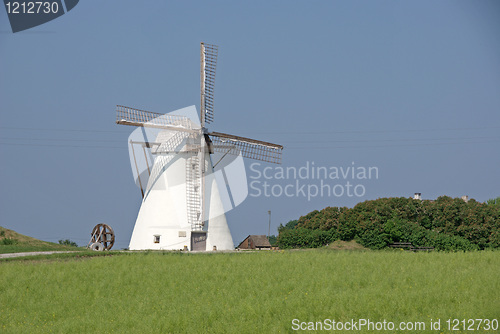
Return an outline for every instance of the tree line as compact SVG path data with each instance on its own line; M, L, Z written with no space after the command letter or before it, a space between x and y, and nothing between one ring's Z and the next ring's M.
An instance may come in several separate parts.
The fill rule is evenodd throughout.
M314 248L323 246L340 239L346 241L355 240L362 245L371 249L382 249L395 242L411 242L414 246L425 247L433 247L437 250L455 251L460 250L478 250L500 248L500 197L483 203L471 199L467 202L459 198L453 198L446 196L442 196L434 200L419 200L411 198L380 198L359 203L352 208L342 207L328 207L320 211L316 210L308 214L279 227L278 244L281 248Z

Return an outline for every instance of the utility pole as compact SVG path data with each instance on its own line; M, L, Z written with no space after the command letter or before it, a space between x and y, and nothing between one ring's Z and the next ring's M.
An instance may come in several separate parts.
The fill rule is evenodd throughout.
M268 211L269 217L269 223L268 234L268 238L270 237L270 233L271 221L271 210Z

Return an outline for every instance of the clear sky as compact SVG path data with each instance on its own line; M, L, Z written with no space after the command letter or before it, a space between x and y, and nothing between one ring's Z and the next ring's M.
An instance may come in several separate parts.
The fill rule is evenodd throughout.
M266 180L277 194L288 185L288 195L266 197L253 188L245 202L226 215L236 244L249 234L268 234L268 210L272 210L272 234L279 224L328 206L352 206L361 201L383 197L410 196L419 191L425 200L444 195L459 197L465 194L481 202L500 195L500 1L263 1L241 2L217 1L81 1L71 12L43 25L13 35L4 9L0 9L0 225L43 240L70 239L85 246L93 226L103 221L115 228L118 248L127 247L142 198L133 182L126 141L133 128L115 124L115 105L120 104L158 112L168 112L194 104L199 107L199 43L203 41L220 45L215 90L215 121L208 129L283 144L283 168L295 169L312 164L329 169L377 167L378 178L349 177L336 179L276 179L274 165L251 166L252 160L246 160L247 173L256 188L262 191ZM321 180L340 195L304 197L298 187L321 186ZM357 187L358 195L348 196L347 182ZM271 179L256 178L265 169Z

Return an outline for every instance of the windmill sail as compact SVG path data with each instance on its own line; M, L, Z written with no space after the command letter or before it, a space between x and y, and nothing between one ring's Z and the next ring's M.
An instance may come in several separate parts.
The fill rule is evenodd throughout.
M209 135L212 141L211 145L214 152L231 154L234 155L238 155L241 151L242 157L273 163L280 164L282 154L283 146L276 144L238 136L216 132L211 132Z
M201 69L200 67L201 87L201 121L202 127L214 121L214 97L215 79L218 49L216 45L201 43L200 55Z
M187 117L178 115L162 114L124 106L120 105L116 105L116 124L144 127L159 128L167 130L179 131L195 133L199 132L199 127Z

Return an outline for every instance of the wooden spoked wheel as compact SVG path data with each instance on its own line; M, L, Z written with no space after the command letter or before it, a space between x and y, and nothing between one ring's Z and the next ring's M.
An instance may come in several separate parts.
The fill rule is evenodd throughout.
M113 229L109 225L105 224L97 224L93 229L91 235L91 239L89 244L92 244L92 250L110 250L115 242L115 235ZM94 248L95 243L103 245L100 247L96 244Z

